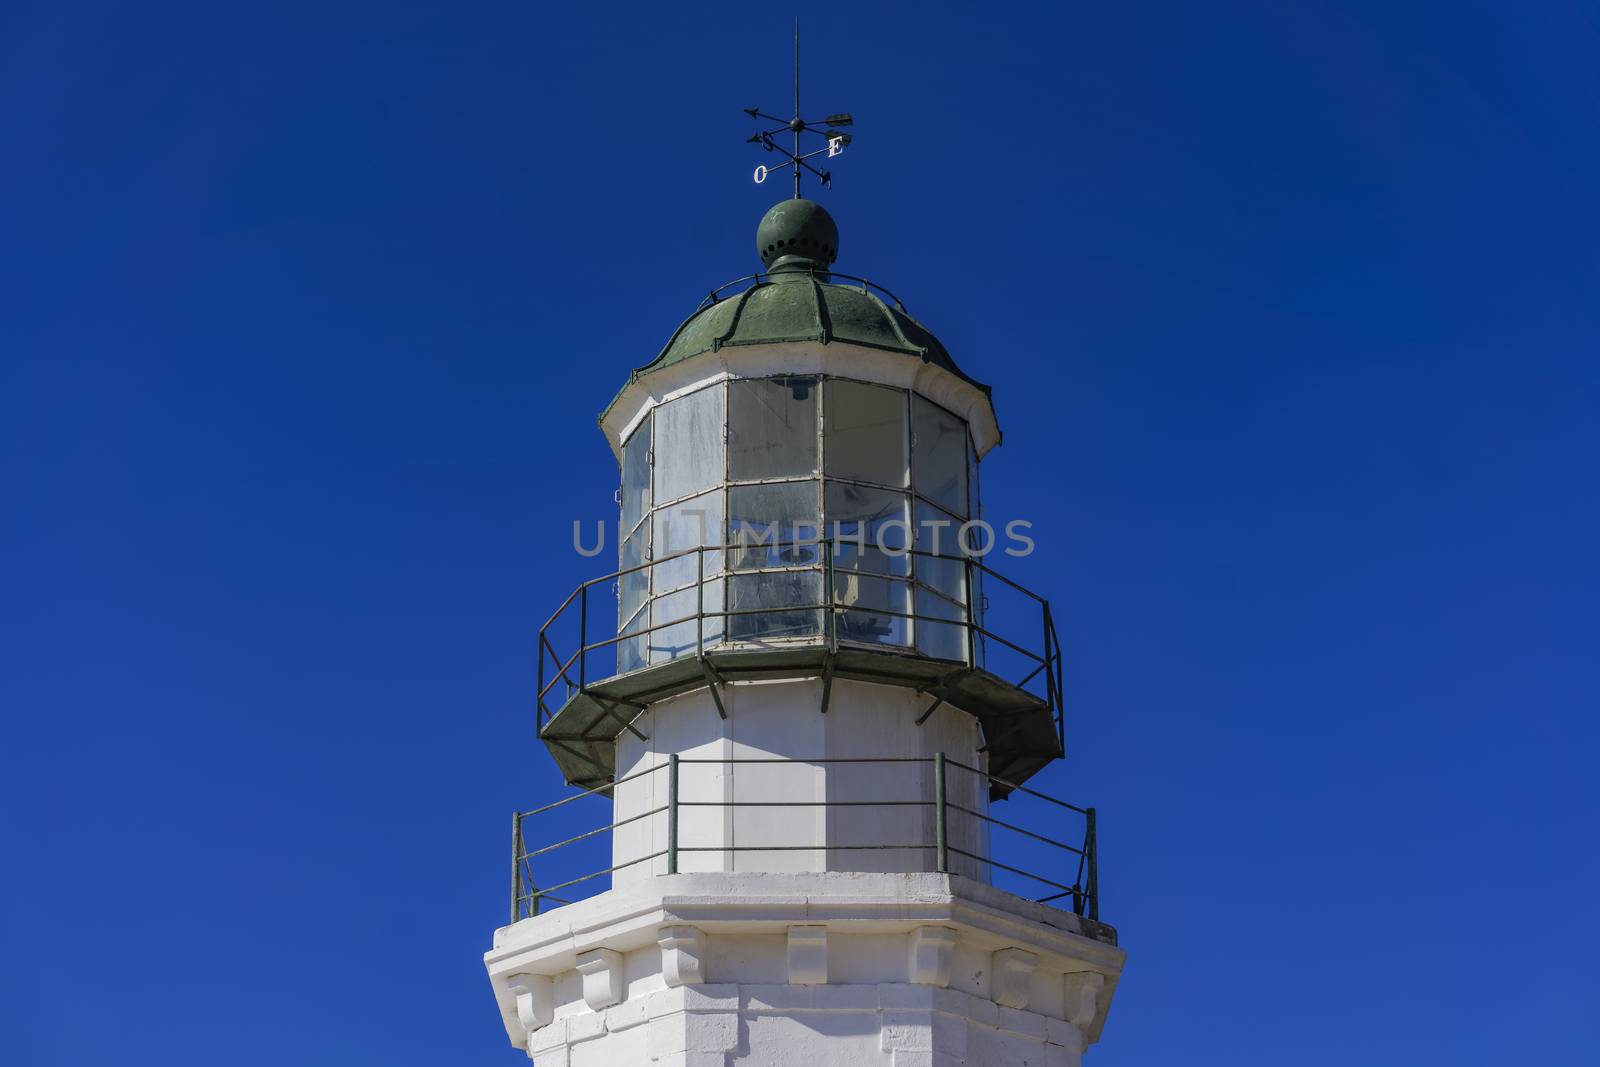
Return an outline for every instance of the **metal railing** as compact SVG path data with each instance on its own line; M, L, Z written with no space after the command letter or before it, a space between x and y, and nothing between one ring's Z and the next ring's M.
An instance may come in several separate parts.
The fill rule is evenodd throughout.
M888 297L899 311L909 314L902 300L887 288L860 276L849 275L829 270L808 269L777 272L759 272L741 277L725 283L710 291L696 310L695 315L714 305L724 298L724 294L735 287L749 283L745 288L752 288L771 283L774 278L788 278L800 273L806 275L815 281L833 283L839 280L855 282L863 293L874 291Z
M537 724L540 731L568 699L602 681L692 655L702 659L709 647L825 645L836 652L842 641L852 647L900 652L931 659L914 634L909 645L858 639L847 626L841 639L840 617L870 616L962 631L962 659L951 662L961 669L984 668L1017 688L1030 691L1047 706L1055 724L1058 750L1064 747L1061 647L1048 601L972 556L955 556L911 548L898 549L895 554L943 561L963 568L963 603L958 604L932 587L901 576L836 565L840 548L859 544L855 539L822 538L813 540L705 545L674 552L582 582L539 630ZM783 603L755 608L735 608L707 603L707 585L717 584L726 599L728 582L741 576L773 572L728 566L729 553L798 546L818 549L820 563L781 570L808 573L820 570L822 595L818 602ZM618 585L628 577L692 555L696 560L696 581L643 597L640 618L648 620L653 602L695 589L695 610L620 632L615 617L616 595L608 588L599 601L607 610L593 611L594 588ZM658 661L624 669L619 652L615 668L596 675L589 668L591 656L667 629L694 624L694 646ZM919 587L958 610L959 618L875 607L841 597L838 576L903 584L913 610ZM1009 626L1009 635L997 632L987 615L1003 614L983 605L989 598L983 588L1014 591L1037 610L1037 631L1030 637ZM775 638L729 634L736 621L809 614L822 616L816 628ZM604 638L589 640L596 618L602 619ZM707 573L707 554L719 554L717 569ZM576 648L560 634L576 625ZM1015 668L998 667L997 659L1015 658ZM707 634L707 620L721 620L714 633Z
M914 869L953 874L952 856L970 859L985 877L992 868L1051 890L1035 900L1044 904L1070 898L1073 914L1099 921L1096 808L1076 806L939 754L929 757L854 757L802 760L778 758L684 758L672 753L665 762L620 778L614 784L584 791L513 817L512 922L539 914L545 903L568 904L576 898L575 887L588 887L620 871L663 858L666 874L679 873L680 858L689 853L853 852L898 850L932 854ZM826 841L807 844L698 844L681 840L682 809L691 808L777 808L916 807L932 809L932 839L854 844ZM696 765L737 766L748 764L778 764L810 768L842 764L891 765L921 764L932 767L931 790L914 797L891 797L871 800L801 799L682 800L680 794L681 768ZM658 774L666 774L665 802L549 845L528 847L528 820L554 812L583 799ZM952 770L976 776L982 785L998 784L1052 806L1042 810L1058 817L1066 812L1082 817L1082 835L1075 844L959 803L957 798L973 791L951 790L949 780ZM1063 869L1044 873L998 859L992 846L987 856L952 843L952 812L1063 854ZM617 830L659 816L665 816L664 847L593 869L586 869L594 846L583 846Z

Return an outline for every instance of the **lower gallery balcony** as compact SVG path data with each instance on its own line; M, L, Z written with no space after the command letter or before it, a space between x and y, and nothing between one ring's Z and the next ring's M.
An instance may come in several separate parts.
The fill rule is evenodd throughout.
M785 873L830 872L947 874L1071 912L1099 930L1097 812L1015 783L1000 782L977 766L936 751L933 755L886 758L822 757L805 761L755 756L668 755L648 762L613 782L614 807L600 789L584 790L513 817L511 923L613 888L641 885L660 875L703 873ZM1010 789L1000 815L990 809L989 792L998 783Z

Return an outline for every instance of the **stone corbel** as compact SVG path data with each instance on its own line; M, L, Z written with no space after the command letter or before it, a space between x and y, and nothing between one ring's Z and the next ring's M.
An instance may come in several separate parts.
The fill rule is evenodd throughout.
M705 937L702 931L692 926L673 926L663 928L658 935L663 976L668 987L699 984L704 982Z
M788 983L798 985L819 985L827 983L827 926L789 926L787 933L787 961Z
M514 999L516 1014L521 1027L529 1034L551 1023L553 1016L553 981L551 977L529 974L516 974L509 977L507 986Z
M1105 984L1105 976L1097 972L1087 971L1064 974L1064 1017L1081 1031L1087 1033L1098 1011L1098 997Z
M1027 1007L1030 997L1031 978L1039 962L1039 956L1018 948L1007 948L993 952L991 960L991 999L1003 1006L1018 1009Z
M908 974L908 981L914 984L948 987L951 975L952 957L957 935L956 931L946 927L922 926L913 930L910 936Z
M577 958L576 968L582 979L582 993L584 1001L590 1009L597 1012L622 1001L624 988L623 962L620 952L602 948L580 953Z

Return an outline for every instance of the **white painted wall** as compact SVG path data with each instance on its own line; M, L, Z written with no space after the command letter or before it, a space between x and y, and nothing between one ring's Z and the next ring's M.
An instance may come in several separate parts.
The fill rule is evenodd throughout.
M927 874L682 874L645 881L502 928L485 960L511 1043L524 1049L538 1067L651 1064L679 1067L828 1067L850 1065L877 1067L1078 1067L1085 1047L1099 1038L1124 961L1109 932L1065 912L954 876Z
M975 719L945 704L920 725L915 724L930 700L904 688L844 680L834 681L828 714L822 715L820 679L730 683L721 690L728 718L722 720L707 689L659 702L634 722L647 741L625 732L617 741L617 772L620 780L647 768L664 768L615 787L614 821L623 822L667 803L667 755L679 754L679 871L934 871L934 851L908 849L864 850L841 845L934 843L936 833L932 806L846 806L840 802L862 800L933 801L932 763L825 763L823 758L930 757L939 752L967 766L985 768ZM662 813L622 825L613 835L613 863L619 865L615 886L666 872L665 857L634 863L666 847L666 815ZM982 813L988 811L988 792L980 776L952 766L947 771L947 802ZM987 832L980 820L950 809L947 830L950 848L986 857ZM987 882L987 865L951 852L951 871ZM696 802L810 801L816 806L701 806ZM703 764L694 759L776 759L774 763ZM696 851L763 845L758 851Z
M870 984L814 987L767 984L719 983L671 988L591 1014L582 1006L530 1035L527 1052L536 1067L759 1067L1079 1067L1085 1046L1081 1030L1071 1024L1029 1011L1005 1008L952 990L894 984Z

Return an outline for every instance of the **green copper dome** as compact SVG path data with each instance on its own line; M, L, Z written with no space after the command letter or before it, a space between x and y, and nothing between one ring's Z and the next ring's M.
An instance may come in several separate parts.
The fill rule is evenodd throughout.
M892 352L936 365L988 393L989 387L964 374L935 335L909 315L895 297L885 301L869 282L827 272L838 251L838 226L821 205L795 198L773 206L758 228L757 249L770 273L753 277L751 287L724 298L715 293L677 329L656 359L632 372L630 382L703 353L728 347L805 341L852 344Z

